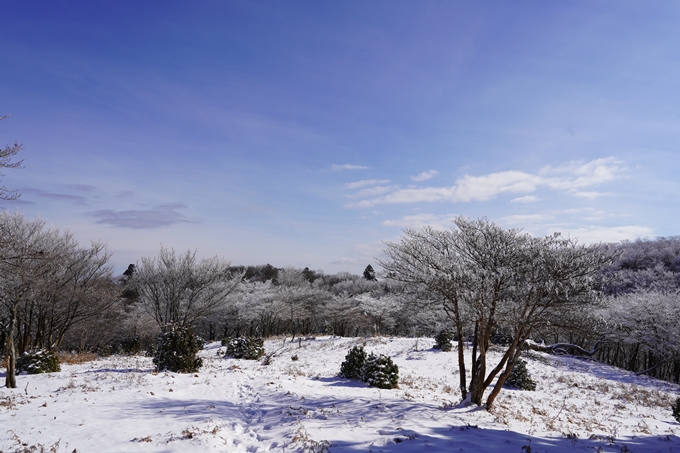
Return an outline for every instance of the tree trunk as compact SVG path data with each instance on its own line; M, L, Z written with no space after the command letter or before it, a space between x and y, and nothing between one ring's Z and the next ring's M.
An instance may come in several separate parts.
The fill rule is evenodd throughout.
M16 353L14 341L14 331L17 319L17 305L15 304L12 308L10 316L10 321L7 333L6 360L6 379L5 384L6 388L17 388L16 379Z
M521 348L517 348L512 355L508 360L505 370L500 374L496 383L491 392L487 398L486 405L487 410L491 409L496 398L500 392L507 378L509 377L516 362L519 358L521 354Z
M481 405L484 391L484 378L486 371L486 352L484 349L484 341L480 338L482 329L480 327L480 322L476 321L473 339L472 362L472 373L470 386L471 400L476 405ZM478 353L480 357L476 357Z

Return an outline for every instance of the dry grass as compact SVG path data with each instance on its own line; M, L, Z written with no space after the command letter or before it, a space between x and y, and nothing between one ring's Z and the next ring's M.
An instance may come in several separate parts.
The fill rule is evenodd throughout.
M58 356L60 363L65 364L71 365L75 365L93 361L97 359L99 355L92 353L59 353Z
M622 384L618 390L614 393L613 398L614 398L641 406L655 408L668 408L672 406L673 398L670 394L654 389L649 389L633 384Z

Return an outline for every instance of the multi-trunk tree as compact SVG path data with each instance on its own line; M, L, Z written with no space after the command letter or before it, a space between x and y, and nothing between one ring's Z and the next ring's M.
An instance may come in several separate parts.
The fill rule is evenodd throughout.
M602 267L611 261L602 247L581 245L558 234L537 239L518 230L506 230L484 219L474 221L459 216L454 222L456 228L442 232L428 227L421 230L407 230L399 243L386 243L386 259L380 263L388 276L404 283L421 298L439 306L454 324L456 330L461 396L481 406L485 390L494 384L485 404L490 408L522 352L523 345L538 329L564 314L585 309L599 299L594 288ZM487 359L492 337L496 331L504 331L509 341L498 363L489 364ZM466 377L465 344L469 337L472 343L470 351L471 375L469 386Z

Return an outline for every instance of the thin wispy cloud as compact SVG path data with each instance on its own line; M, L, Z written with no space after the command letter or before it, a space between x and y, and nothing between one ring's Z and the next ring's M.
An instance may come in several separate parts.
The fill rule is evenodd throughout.
M526 195L528 196L519 197L515 198L510 201L511 203L520 204L525 204L537 202L541 199L536 196L532 195Z
M91 185L81 184L71 184L63 186L70 189L82 192L89 192L89 193L98 191L99 189L96 187Z
M58 201L69 202L78 205L86 205L86 198L82 196L76 195L66 194L47 191L35 189L23 189L22 192L34 195L34 196L54 201Z
M536 213L538 214L519 214L502 217L500 220L503 224L506 224L514 226L524 226L548 221L554 219L554 215L548 214Z
M15 207L18 205L33 205L36 203L35 202L23 199L21 197L11 200L2 200L2 203L8 203L9 206L13 206ZM3 205L5 204L0 204L0 209L8 209L8 206Z
M355 264L360 262L360 260L356 258L342 257L338 259L330 262L330 264L346 265L347 264Z
M385 226L391 227L410 228L418 229L428 225L433 228L443 230L452 228L452 221L456 216L456 214L439 215L423 213L413 215L407 216L398 219L390 220L386 220L381 223Z
M421 173L415 176L410 177L414 181L423 181L428 180L437 175L438 171L434 170L430 170Z
M386 184L390 182L390 180L385 180L372 179L368 180L363 180L347 183L343 186L347 189L355 189L364 187L369 186Z
M376 196L391 192L399 188L399 186L391 185L389 186L379 186L369 187L361 190L351 195L355 197L369 197Z
M545 167L535 174L515 170L499 172L478 176L466 175L458 179L452 187L433 187L397 189L390 193L349 204L348 207L369 207L381 204L400 204L426 202L451 202L455 203L490 200L502 194L529 194L536 191L539 187L543 187L570 192L577 191L581 188L612 181L618 177L622 170L619 161L611 157L591 161L586 163L570 163L557 167ZM518 197L527 201L536 201L529 199Z
M625 240L633 240L639 238L650 237L654 236L654 229L645 226L635 225L630 225L626 226L620 226L610 227L594 226L563 230L563 234L573 238L578 238L579 242L583 243L612 242L619 242Z
M96 223L111 225L115 227L137 229L153 229L168 226L179 223L195 223L176 210L186 208L186 206L181 204L169 204L159 206L155 208L146 210L127 210L123 211L105 210L92 211L91 215L98 219Z
M568 192L575 196L581 198L591 199L596 199L602 197L609 196L612 194L608 193L593 191L581 191L573 189Z
M331 170L337 172L349 170L364 170L369 169L369 167L360 165L348 164L344 164L342 165L338 164L334 164L331 166Z

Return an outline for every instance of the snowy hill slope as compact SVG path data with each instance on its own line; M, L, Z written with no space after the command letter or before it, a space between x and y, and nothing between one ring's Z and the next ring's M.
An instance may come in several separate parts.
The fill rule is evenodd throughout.
M533 392L504 389L491 413L475 407L458 407L456 351L445 353L431 349L432 339L393 338L319 338L301 341L270 340L265 343L266 352L276 352L271 364L218 357L219 343L211 343L202 353L205 365L198 374L154 373L151 358L114 356L77 365L63 365L60 373L18 377L18 390L0 389L0 452L28 451L89 452L169 452L192 451L264 452L324 451L341 452L563 452L580 451L617 452L680 452L680 426L672 417L670 405L680 394L679 386L634 375L598 363L533 353L524 357L538 388ZM367 351L390 355L400 368L399 390L380 390L336 377L348 348L365 343Z

